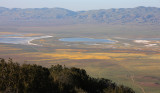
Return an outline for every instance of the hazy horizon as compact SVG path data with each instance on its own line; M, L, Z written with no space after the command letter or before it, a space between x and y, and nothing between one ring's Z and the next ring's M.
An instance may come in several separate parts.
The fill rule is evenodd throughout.
M4 8L13 9L17 9L15 8L20 9L39 9L46 8L50 9L55 8L66 9L72 11L78 12L79 11L90 11L90 10L76 10L78 11L74 10L60 7L39 7L35 8L37 7L33 8L21 8L15 7L11 8L0 6L0 8ZM134 7L130 7L132 8L143 7L153 7L151 6L138 6ZM109 8L105 10L112 9L121 9L119 8ZM91 9L91 11L93 10L101 10L103 8L99 9ZM160 7L154 7L156 8L160 8ZM126 8L125 8L123 9L128 9Z
M75 11L92 10L104 9L117 8L132 8L140 6L151 7L158 7L158 9L160 5L160 1L156 0L140 0L142 1L138 0L117 0L119 1L115 0L110 1L108 0L83 0L79 1L71 0L58 0L60 1L52 0L12 0L12 2L9 0L2 0L1 2L0 0L0 5L1 7L12 8L23 8L21 9L28 8L54 8L58 7L59 8L63 8Z

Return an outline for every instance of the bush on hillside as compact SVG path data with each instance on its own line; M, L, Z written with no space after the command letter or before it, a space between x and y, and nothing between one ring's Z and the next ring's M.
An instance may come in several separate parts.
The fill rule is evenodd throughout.
M126 87L122 85L116 85L118 84L112 82L111 80L102 78L94 78L89 76L84 69L81 69L73 67L69 68L61 65L50 66L52 67L48 68L33 64L34 65L28 64L19 65L18 63L14 63L10 58L7 62L3 59L0 59L0 93L83 93L81 92L86 93L136 93L130 88Z

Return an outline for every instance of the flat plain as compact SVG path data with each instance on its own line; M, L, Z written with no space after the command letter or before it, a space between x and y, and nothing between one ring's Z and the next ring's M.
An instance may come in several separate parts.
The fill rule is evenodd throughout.
M0 35L4 35L21 34L25 37L29 36L31 37L37 36L50 35L54 37L34 40L31 42L39 45L30 45L10 44L0 43L0 58L7 58L5 59L11 58L16 61L22 64L22 63L39 64L48 67L52 65L59 64L69 66L73 66L86 69L88 74L94 77L111 79L114 82L128 86L134 89L138 93L159 93L160 91L160 48L160 30L159 32L160 26L158 25L114 25L92 25L76 25L56 26L50 27L52 26L39 27L23 26L15 27L11 26L5 27L0 27ZM72 38L70 37L104 39L108 39L116 41L116 43L105 43L91 44L87 44L80 42L67 42L59 41L59 39L64 38Z

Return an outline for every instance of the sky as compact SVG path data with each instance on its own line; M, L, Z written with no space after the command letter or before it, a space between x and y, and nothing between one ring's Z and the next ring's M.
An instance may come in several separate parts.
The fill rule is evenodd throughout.
M45 7L50 8L54 8L56 7L69 9L75 11L89 10L102 9L119 8L131 8L140 6L153 7L160 7L160 0L0 0L0 7L15 8L43 8Z

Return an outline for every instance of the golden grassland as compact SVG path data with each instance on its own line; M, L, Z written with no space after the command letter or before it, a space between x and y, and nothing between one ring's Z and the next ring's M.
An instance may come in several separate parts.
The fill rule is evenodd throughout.
M22 53L22 55L29 55L27 56L33 55L37 57L49 57L50 59L54 58L52 59L98 59L111 60L115 60L119 61L129 59L129 58L132 59L155 59L159 60L160 59L160 55L158 54L152 54L148 55L150 54L140 53L99 53L101 52L97 53L89 53L85 52L88 50L82 50L78 49L80 50L72 49L74 50L70 49L56 49L56 51L51 53L43 53L37 52L29 54L31 53Z
M35 33L37 34L33 33L27 33L29 34L24 34L24 36L29 37L33 36L37 36L42 35L42 34Z
M7 51L14 51L21 50L23 49L9 47L5 45L0 45L0 52Z
M26 33L24 34L23 32L23 36L27 37L38 36L42 35L44 34L36 33ZM20 33L8 32L0 32L0 35L14 35L12 34L18 35ZM21 34L22 34L22 33L21 32Z
M5 35L14 34L12 32L0 32L0 35Z
M70 66L74 66L86 69L89 74L95 77L102 77L111 79L116 82L119 82L119 84L123 84L128 86L131 87L136 90L137 93L141 93L142 91L141 87L142 88L147 92L145 93L150 93L153 89L157 91L158 92L151 92L154 93L159 93L158 88L156 87L160 87L159 80L160 79L157 79L153 81L153 77L160 78L158 73L160 70L159 65L160 67L160 54L156 53L157 54L151 54L139 52L139 53L134 52L130 52L126 50L124 51L126 52L117 52L113 50L115 52L88 52L88 50L84 49L53 49L53 51L47 52L23 52L20 48L15 48L3 45L0 45L0 53L1 51L0 57L6 57L4 58L10 57L14 59L18 59L15 61L19 62L22 61L26 61L29 63L34 63L46 66L57 64L60 64ZM143 78L146 76L150 76L152 78L146 79L144 82ZM18 53L15 53L15 51L19 51L21 50L22 52ZM9 55L6 53L10 51ZM148 85L147 81L148 82L150 83Z

